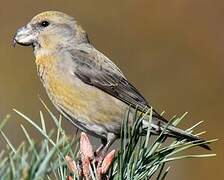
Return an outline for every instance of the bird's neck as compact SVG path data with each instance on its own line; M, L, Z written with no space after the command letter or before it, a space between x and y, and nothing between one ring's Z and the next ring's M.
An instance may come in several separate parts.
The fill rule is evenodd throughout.
M37 67L37 71L40 78L43 84L45 84L45 81L47 77L47 74L49 74L49 72L54 72L56 67L59 60L59 58L54 54L57 54L53 52L46 49L40 49L34 53L36 57L35 62Z

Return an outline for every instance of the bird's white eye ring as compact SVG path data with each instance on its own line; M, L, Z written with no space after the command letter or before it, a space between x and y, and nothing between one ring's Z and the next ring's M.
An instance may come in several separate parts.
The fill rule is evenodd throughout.
M40 23L42 27L46 27L49 26L49 22L47 21L43 21Z

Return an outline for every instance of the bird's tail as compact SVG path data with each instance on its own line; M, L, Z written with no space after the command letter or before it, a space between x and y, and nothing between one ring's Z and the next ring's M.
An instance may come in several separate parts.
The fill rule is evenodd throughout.
M152 118L151 127L151 132L154 134L159 135L163 130L163 134L166 136L175 138L178 140L185 140L189 142L198 143L203 143L206 141L202 139L195 135L189 133L176 127L172 125L167 125L167 122L164 122L163 120L156 118ZM204 144L200 144L199 146L204 148L208 150L212 150L211 149L208 145L208 143L206 143ZM148 123L147 121L143 121L143 126L148 127Z

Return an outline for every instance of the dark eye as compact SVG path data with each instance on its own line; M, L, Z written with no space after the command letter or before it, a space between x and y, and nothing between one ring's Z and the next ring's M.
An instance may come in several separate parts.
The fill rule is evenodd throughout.
M42 27L47 27L49 24L49 22L47 21L43 21L40 23Z

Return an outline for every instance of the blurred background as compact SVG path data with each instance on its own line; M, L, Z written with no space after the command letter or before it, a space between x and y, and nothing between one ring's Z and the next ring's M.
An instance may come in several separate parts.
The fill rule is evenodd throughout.
M181 125L182 129L188 127L200 120L205 120L204 124L198 128L198 132L207 130L206 139L219 138L219 141L212 145L213 153L217 153L216 157L205 159L192 159L175 162L168 177L173 180L224 179L223 162L224 145L223 140L224 120L223 116L224 100L224 15L224 2L220 0L171 0L167 1L157 0L116 0L110 1L100 0L96 1L86 0L46 1L42 0L36 1L25 0L15 1L10 0L6 1L2 0L0 8L0 109L0 119L4 118L7 114L11 114L11 118L4 131L13 143L18 145L25 138L19 125L23 123L27 128L31 127L20 117L11 110L15 108L35 120L39 120L39 110L44 109L39 100L39 95L55 113L54 109L49 101L37 76L33 53L31 48L12 47L12 41L13 35L17 28L23 25L39 12L47 10L57 10L65 12L75 17L88 33L91 41L97 48L111 58L122 70L127 77L142 93L158 111L167 111L166 116L181 115L186 111L190 112ZM74 128L68 123L64 122L64 126L68 132L74 132ZM34 129L30 128L29 132L36 138L41 138ZM195 149L188 153L207 153L200 149ZM5 148L5 142L0 136L0 149ZM49 127L53 124L49 123Z

